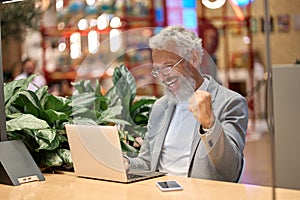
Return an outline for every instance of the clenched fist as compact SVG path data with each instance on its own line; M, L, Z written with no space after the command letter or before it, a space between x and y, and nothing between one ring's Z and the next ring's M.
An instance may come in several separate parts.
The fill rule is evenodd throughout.
M189 111L193 113L194 117L200 122L203 128L207 129L211 128L214 123L214 115L212 111L212 105L211 96L209 92L200 90L197 90L192 96L189 101Z

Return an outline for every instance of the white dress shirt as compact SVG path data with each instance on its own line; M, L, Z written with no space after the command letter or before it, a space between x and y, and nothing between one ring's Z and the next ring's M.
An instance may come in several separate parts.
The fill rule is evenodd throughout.
M197 122L192 113L188 109L188 100L177 105L166 136L163 147L159 165L159 171L164 171L171 175L182 176L187 176L190 159L190 154L194 131L197 125ZM207 90L208 84L208 80L204 78L204 81L198 90Z

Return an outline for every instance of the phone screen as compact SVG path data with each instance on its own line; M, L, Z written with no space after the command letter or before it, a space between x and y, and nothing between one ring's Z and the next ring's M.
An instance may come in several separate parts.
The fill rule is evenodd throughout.
M161 190L166 191L177 190L181 190L183 189L181 185L180 185L175 181L160 181L155 183L157 184L157 185Z

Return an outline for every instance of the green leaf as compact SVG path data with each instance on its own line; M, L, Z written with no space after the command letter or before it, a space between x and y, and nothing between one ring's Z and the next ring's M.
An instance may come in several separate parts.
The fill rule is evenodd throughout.
M79 95L77 95L72 97L72 103L73 107L87 107L91 105L94 105L96 97L95 97L94 93L83 93Z
M42 105L44 109L44 110L48 110L49 109L58 111L62 109L64 106L65 108L65 100L64 98L52 95L47 95L43 100Z
M120 65L122 66L115 68L115 70L113 76L113 80L115 92L119 97L121 100L123 106L123 110L122 115L125 120L131 122L132 124L132 120L130 116L130 108L136 94L136 89L135 80L133 76L127 69L124 65Z
M107 105L108 99L106 97L102 96L97 96L95 100L95 110L102 111L107 109L108 107L108 103Z
M107 122L111 122L123 124L130 124L130 123L123 119L119 119L116 117L120 116L121 113L123 108L121 107L123 106L113 106L115 107L111 107L101 113L101 115L98 119L98 120L100 123Z
M132 135L128 134L128 141L130 141L134 142L135 140L135 139Z
M14 102L17 97L18 97L19 93L19 92L23 91L27 89L29 84L30 84L36 75L33 75L29 77L24 79L16 80L9 82L4 84L5 107L9 107L10 106L12 102Z
M128 121L120 119L111 118L109 119L104 119L103 121L103 119L99 122L102 124L106 123L110 123L122 125L131 125Z
M121 129L119 129L118 132L120 140L121 141L125 141L126 143L128 132L125 131Z
M73 107L71 116L80 116L84 114L82 113L85 113L90 110L89 108L81 107Z
M65 129L63 130L59 130L58 133L60 134L57 134L57 137L58 139L61 143L68 142L68 139L67 138Z
M41 118L45 119L48 123L52 123L58 120L67 119L68 119L69 116L66 114L62 112L58 112L54 110L50 109L49 110L43 111L41 113Z
M101 92L100 83L99 85L99 81L97 78L95 85L95 96L103 96L103 94Z
M40 102L38 98L34 92L29 90L27 90L19 92L19 96L18 97L15 101L14 104L16 104L22 107L24 107L24 111L29 114L31 114L35 116L39 116L39 112L42 108Z
M135 124L140 125L147 125L147 124L149 117L141 114L137 115L134 117L134 120Z
M132 106L130 111L133 112L134 112L140 108L145 106L149 105L149 107L155 103L156 99L152 99L154 98L150 99L141 99L135 102L134 103Z
M49 151L57 149L59 147L60 143L59 137L55 137L50 143L49 140L41 138L38 138L37 136L36 140L39 145L39 149L38 147L37 151L44 149L45 150L49 150Z
M73 163L70 150L66 149L57 149L57 151L58 155L62 158L63 162L67 164L73 164Z
M130 144L124 143L122 140L121 143L121 147L123 151L128 152L138 152L138 150L132 146L128 145Z
M92 84L91 80L82 80L75 82L71 83L72 87L73 85L74 87L77 91L79 94L86 93L94 93L95 90L94 89L92 86Z
M18 112L19 113L7 114L6 113L6 118L8 119L12 119L22 116L20 115L24 115L22 113Z
M57 166L61 166L63 163L63 161L61 157L54 151L49 151L51 152L44 153L44 155L41 161L43 165L47 166L48 167Z
M92 125L98 125L98 123L96 121L89 118L73 118L75 119L71 120L72 124L77 124Z
M128 106L132 103L135 97L136 93L136 86L134 77L123 64L119 67L115 68L115 70L112 78L113 80L114 86L116 89L116 91L120 98L126 100L122 102Z
M147 125L149 119L149 115L150 113L151 107L155 101L154 99L142 99L138 101L131 107L131 111L130 114L132 118L135 123L135 124L140 125Z
M121 114L123 107L121 106L113 106L115 107L111 107L101 113L101 117L99 118L103 119L108 118L113 118Z
M115 87L113 87L109 89L105 96L108 100L108 106L110 107L118 105L121 105L117 102L121 99L120 98L117 93L117 91Z
M6 122L6 127L7 131L13 131L25 129L37 130L38 129L46 129L50 128L46 121L42 120L41 120L30 114L23 114L19 116Z
M39 138L43 139L49 142L50 144L53 140L54 141L56 134L56 132L52 129L42 129L34 131L35 136Z
M70 115L74 118L88 118L92 120L97 121L98 117L99 117L99 113L97 111L84 108L81 109L77 111L82 111L80 112L76 112L75 110L74 114ZM86 112L81 112L84 111Z
M39 100L40 100L46 95L48 95L48 86L41 86L43 87L39 87L35 92L35 93ZM43 105L42 103L41 105Z

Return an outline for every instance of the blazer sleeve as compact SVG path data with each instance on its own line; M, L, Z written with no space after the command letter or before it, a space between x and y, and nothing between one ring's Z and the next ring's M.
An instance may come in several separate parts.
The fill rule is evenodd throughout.
M132 158L128 158L129 160L129 169L137 169L146 170L150 170L150 155L149 138L146 136L149 134L146 134L145 139L144 137L143 143L140 150L138 157Z
M248 120L248 107L245 98L238 94L230 91L229 92L225 90L226 98L222 95L216 99L213 106L215 118L215 123L212 129L210 129L204 134L200 134L201 140L194 159L192 168L191 176L199 176L203 178L221 180L235 182L239 179L243 166L243 153Z
M147 127L147 131L143 140L143 145L142 143L141 148L137 157L133 158L129 158L130 163L129 166L130 169L134 169L151 170L151 158L153 151L153 141L154 137L155 137L153 132L152 129L155 123L156 115L159 115L158 109L156 108L158 103L157 103L153 105L150 115Z

